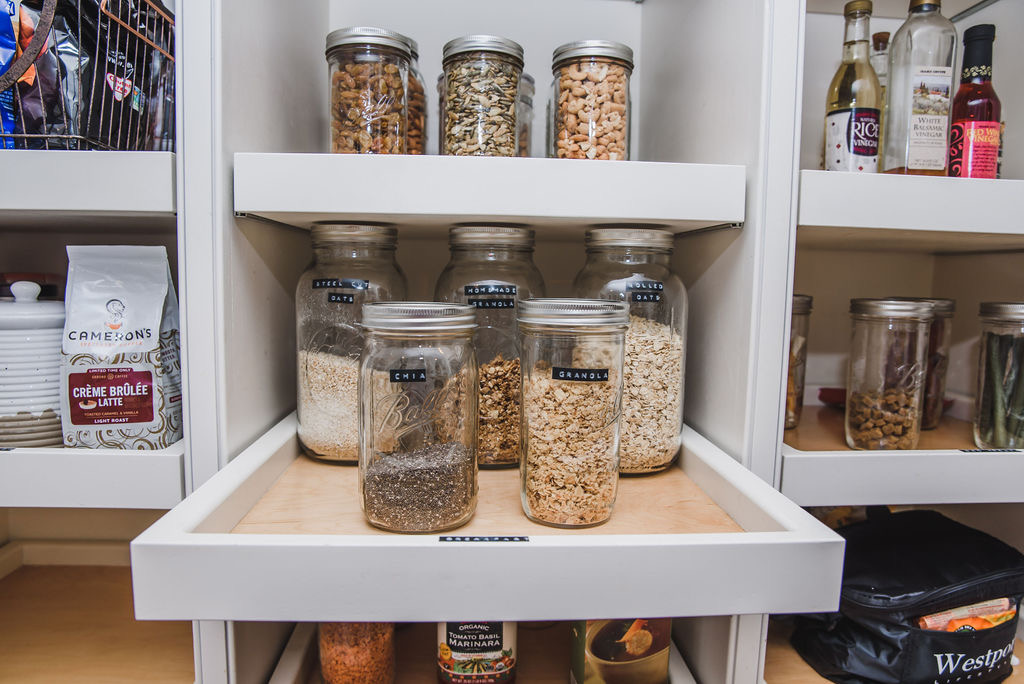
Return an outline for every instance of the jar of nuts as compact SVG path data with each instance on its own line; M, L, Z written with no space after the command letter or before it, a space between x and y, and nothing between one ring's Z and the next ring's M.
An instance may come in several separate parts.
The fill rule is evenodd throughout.
M531 157L530 151L532 135L532 126L534 114L533 98L535 94L535 81L529 74L523 73L520 85L519 106L517 113L518 131L518 157Z
M586 527L600 524L610 519L617 492L619 468L619 442L625 333L630 318L626 303L591 299L532 299L521 301L518 317L523 373L523 456L521 466L522 503L527 517L537 522L558 527Z
M852 338L847 379L845 425L846 442L850 448L879 450L916 449L919 440L924 397L929 331L933 316L933 305L926 301L904 301L892 299L852 299L850 307L852 322Z
M477 457L480 468L515 467L520 461L520 413L521 381L520 355L516 324L517 303L523 299L545 296L544 280L533 262L534 231L524 227L492 225L462 225L450 230L451 259L438 279L434 296L436 301L465 303L475 307L478 326L474 340L479 373Z
M395 679L395 647L393 623L367 623L334 622L318 624L319 653L322 678L325 684L391 684Z
M489 35L471 35L451 40L443 47L443 62L445 78L445 118L441 154L461 156L498 156L515 157L518 152L518 135L517 112L521 74L523 65L523 48L517 43L508 39Z
M549 156L560 158L581 159L629 160L630 116L629 80L633 69L633 53L629 47L618 42L599 40L584 40L565 44L555 50L553 56L553 79L552 109L553 147Z
M403 36L410 51L410 60L408 76L408 106L407 153L421 155L425 153L427 116L426 108L425 83L419 68L419 51L417 42L410 38Z
M791 333L788 362L785 429L797 428L802 411L805 386L805 377L810 314L812 310L813 299L810 295L794 294L792 298Z
M337 153L402 154L407 153L407 85L411 52L406 37L392 31L370 27L350 27L333 31L327 36L326 54L329 67L330 89L331 151Z
M681 280L671 271L669 263L673 247L673 235L666 230L650 228L606 228L589 229L586 236L587 261L574 282L574 295L625 302L629 309L629 324L625 337L624 381L620 441L620 474L640 474L657 472L670 467L679 451L682 420L688 297Z

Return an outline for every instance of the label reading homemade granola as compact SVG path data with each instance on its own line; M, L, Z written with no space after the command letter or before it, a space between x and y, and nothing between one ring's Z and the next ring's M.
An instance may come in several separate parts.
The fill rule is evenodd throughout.
M552 369L552 379L559 380L587 382L607 382L609 379L609 369L593 369L554 367Z
M389 378L391 383L420 382L425 382L427 378L425 369L391 369L389 372Z
M329 292L327 298L329 303L353 304L355 301L355 296L352 294L332 292Z
M464 286L464 294L468 296L475 295L517 295L517 286L505 284L476 284L474 285L468 285Z
M509 298L481 299L473 298L468 298L467 303L478 309L506 309L515 307L515 298Z
M312 289L323 289L327 288L336 289L347 289L364 290L368 289L370 284L368 280L361 279L341 278L325 278L321 279L314 279L312 282Z

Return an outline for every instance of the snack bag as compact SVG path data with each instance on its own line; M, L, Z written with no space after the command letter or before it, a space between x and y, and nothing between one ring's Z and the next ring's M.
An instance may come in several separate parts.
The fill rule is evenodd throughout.
M978 631L991 628L1013 619L1016 615L1016 606L1010 598L1006 597L977 603L924 616L918 619L918 625L921 629L950 632Z

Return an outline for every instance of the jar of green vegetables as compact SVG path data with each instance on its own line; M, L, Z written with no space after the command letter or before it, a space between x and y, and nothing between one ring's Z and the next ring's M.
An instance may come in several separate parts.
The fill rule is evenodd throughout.
M974 438L978 448L1021 448L1024 444L1024 376L1021 371L1024 364L1024 302L983 302L979 308L982 328L980 343L974 425Z

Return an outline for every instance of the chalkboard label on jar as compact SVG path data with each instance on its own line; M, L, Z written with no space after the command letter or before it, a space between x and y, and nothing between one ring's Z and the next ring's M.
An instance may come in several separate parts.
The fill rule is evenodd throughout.
M389 369L390 383L425 382L427 378L425 369Z
M574 368L552 367L552 379L569 381L590 382L607 382L609 379L609 369L592 369Z
M468 296L475 295L517 295L517 285L480 284L478 285L466 285L464 288L464 294Z
M328 302L330 303L353 304L355 300L354 295L345 293L329 292L328 295Z
M646 302L661 302L664 285L663 281L653 281L639 280L628 283L626 288L630 295L630 300L633 302L645 303Z
M659 292L633 291L632 290L630 300L635 303L656 303L662 301L662 294Z
M369 280L345 278L324 278L322 279L314 279L312 282L312 289L343 289L366 290L370 285Z
M515 298L509 298L481 299L475 298L469 298L467 303L479 309L507 309L515 307Z

